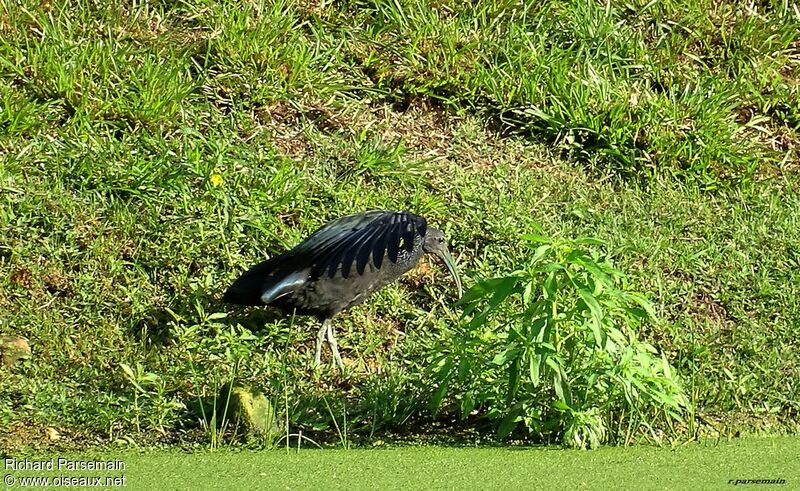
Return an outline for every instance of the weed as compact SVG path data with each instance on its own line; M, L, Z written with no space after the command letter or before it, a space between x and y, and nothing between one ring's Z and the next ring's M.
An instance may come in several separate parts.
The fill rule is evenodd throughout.
M597 247L604 244L596 239L552 240L539 235L525 235L532 253L527 266L511 275L480 281L463 296L465 324L442 355L433 358L431 367L440 386L431 404L438 409L448 391L460 404L461 417L466 417L477 409L488 418L500 421L497 430L500 438L507 438L520 422L531 433L537 435L555 433L567 444L580 447L597 446L605 439L613 414L624 413L646 414L651 422L656 414L682 421L688 401L677 376L665 357L637 337L638 326L654 317L653 306L639 294L619 288L626 283L624 275L598 254ZM584 247L594 247L596 252L589 252ZM489 316L500 318L489 323Z

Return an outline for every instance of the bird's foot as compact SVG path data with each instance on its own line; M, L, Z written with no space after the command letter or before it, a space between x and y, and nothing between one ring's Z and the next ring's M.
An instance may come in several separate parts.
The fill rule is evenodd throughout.
M324 321L316 337L315 353L314 368L317 369L321 366L321 358L322 344L326 336L329 326L328 321Z
M341 372L344 370L344 365L341 358L338 347L338 343L335 337L332 326L333 325L329 324L327 330L327 337L328 343L335 361Z

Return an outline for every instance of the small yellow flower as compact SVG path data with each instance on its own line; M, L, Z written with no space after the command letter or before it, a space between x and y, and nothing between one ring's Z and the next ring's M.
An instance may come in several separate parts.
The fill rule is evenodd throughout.
M217 187L223 184L223 177L219 174L214 174L210 175L209 180L210 184L214 187Z

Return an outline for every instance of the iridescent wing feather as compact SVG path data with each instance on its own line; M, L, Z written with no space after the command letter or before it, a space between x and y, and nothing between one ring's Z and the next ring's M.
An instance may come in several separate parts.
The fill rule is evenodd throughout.
M324 275L333 278L341 268L342 277L348 278L352 272L354 263L357 275L363 275L370 258L377 269L382 268L384 257L396 264L401 249L412 252L415 236L425 237L427 229L426 219L405 211L370 211L340 218L325 225L294 248L259 264L247 271L230 287L225 296L227 301L253 305L268 302L305 282L297 275L303 271L308 271L308 280L316 280Z

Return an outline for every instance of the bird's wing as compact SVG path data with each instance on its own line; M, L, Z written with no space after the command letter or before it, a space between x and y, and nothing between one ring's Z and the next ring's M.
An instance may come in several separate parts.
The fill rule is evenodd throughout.
M355 261L357 274L362 275L371 255L375 267L380 268L385 254L388 254L389 261L396 262L401 247L410 252L413 247L415 235L424 236L427 228L426 220L422 217L405 211L371 211L344 217L329 223L315 233L288 253L295 262L310 266L312 277L319 277L326 273L332 278L341 265L343 277L348 278Z
M415 235L424 237L427 229L426 220L422 217L405 211L370 211L340 218L327 224L291 250L255 265L239 277L225 293L225 301L246 305L257 305L269 303L305 283L310 277L316 279L326 273L332 278L341 265L343 277L348 278L355 261L357 274L363 274L371 256L376 268L380 268L386 254L391 262L396 262L401 248L412 252Z

